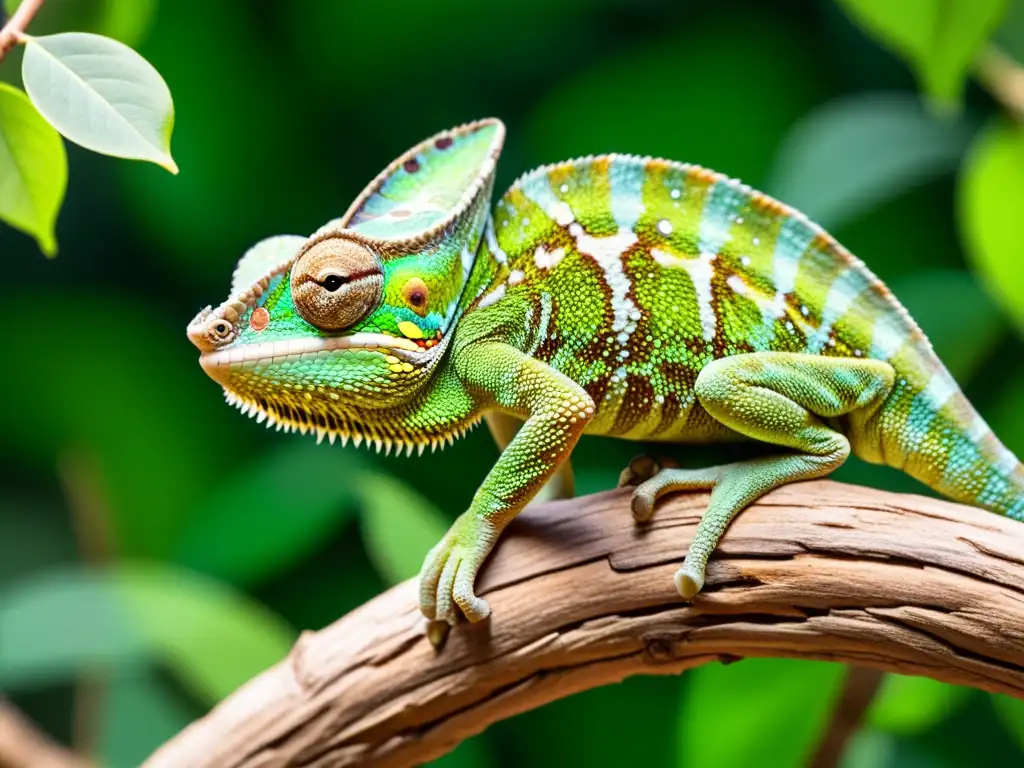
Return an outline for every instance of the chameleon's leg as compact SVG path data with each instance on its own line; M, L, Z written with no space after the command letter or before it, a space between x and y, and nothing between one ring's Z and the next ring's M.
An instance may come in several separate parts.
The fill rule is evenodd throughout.
M567 458L561 465L551 479L537 493L531 502L535 503L557 499L573 498L575 494L574 477L571 460ZM497 411L490 411L485 414L485 420L495 442L501 451L505 449L515 436L523 424L522 420L508 414Z
M701 470L668 469L639 485L633 496L633 512L638 521L650 517L656 497L673 490L713 488L710 503L701 520L682 567L676 574L675 583L682 597L690 598L702 588L707 560L735 514L772 489L791 482L823 476L840 466L850 454L850 441L822 421L847 416L854 429L866 429L892 389L895 375L891 366L881 361L768 352L733 356L714 361L701 371L695 385L698 400L713 418L746 437L794 449L800 453L754 459Z
M473 622L489 615L489 605L473 593L475 575L505 526L522 509L568 457L595 409L592 399L578 384L549 366L502 342L480 342L463 348L454 360L456 372L469 390L479 392L505 411L522 414L526 422L507 446L473 498L471 506L452 526L443 539L428 553L420 573L420 605L425 616L455 623L457 607Z

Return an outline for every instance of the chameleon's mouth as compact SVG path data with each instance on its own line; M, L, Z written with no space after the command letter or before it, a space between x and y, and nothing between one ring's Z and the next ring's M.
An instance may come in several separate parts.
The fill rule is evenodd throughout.
M357 333L346 336L282 340L237 346L205 353L200 356L200 364L208 373L216 370L253 368L263 365L278 364L306 358L311 359L340 350L349 349L376 351L411 361L420 361L424 355L424 350L408 339L377 333Z

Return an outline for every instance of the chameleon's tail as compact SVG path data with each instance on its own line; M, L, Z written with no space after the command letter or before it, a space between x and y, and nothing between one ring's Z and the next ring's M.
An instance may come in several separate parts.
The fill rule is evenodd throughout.
M1024 465L998 438L961 392L947 371L941 366L923 386L916 387L903 377L882 410L882 457L885 462L902 470L953 500L981 507L1024 521Z

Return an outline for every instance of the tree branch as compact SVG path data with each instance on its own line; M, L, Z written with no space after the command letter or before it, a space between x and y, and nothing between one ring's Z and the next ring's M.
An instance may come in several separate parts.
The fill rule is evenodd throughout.
M46 0L23 0L0 31L0 63L5 58L7 54L22 38L29 24Z
M161 748L145 766L406 766L435 758L493 722L568 695L637 674L672 674L716 660L767 656L828 660L933 678L1024 698L1024 526L984 511L935 500L822 481L792 485L776 491L738 516L710 564L706 589L689 606L676 595L672 578L708 499L703 493L667 498L651 524L636 528L628 512L628 490L528 508L510 527L477 584L494 609L491 621L453 629L446 647L438 654L424 637L414 581L398 585L318 633L305 632L288 658L253 680Z

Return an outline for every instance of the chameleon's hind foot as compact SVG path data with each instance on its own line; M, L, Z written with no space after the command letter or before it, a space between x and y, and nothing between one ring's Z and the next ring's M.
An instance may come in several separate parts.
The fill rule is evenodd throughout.
M714 487L719 475L719 468L683 469L672 466L659 465L655 459L641 455L634 459L620 477L620 488L624 477L630 473L639 480L636 487L631 500L631 509L636 522L646 522L652 517L657 499L670 492L680 490L704 490ZM653 467L654 471L643 473Z
M679 465L671 457L646 454L638 454L632 458L627 466L621 472L618 480L617 487L636 486L653 477L664 469L675 468Z

